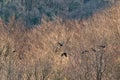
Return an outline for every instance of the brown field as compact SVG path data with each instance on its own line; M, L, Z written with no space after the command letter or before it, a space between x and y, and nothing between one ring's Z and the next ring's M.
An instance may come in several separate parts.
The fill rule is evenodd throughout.
M60 18L56 18L56 20L54 21L47 21L43 19L42 24L31 29L28 29L22 25L22 21L16 22L14 19L14 17L10 19L10 22L6 25L2 20L0 23L0 80L120 80L120 5L116 3L116 5L110 7L105 9L105 10L98 12L97 12L91 17L86 20L68 20L64 21Z

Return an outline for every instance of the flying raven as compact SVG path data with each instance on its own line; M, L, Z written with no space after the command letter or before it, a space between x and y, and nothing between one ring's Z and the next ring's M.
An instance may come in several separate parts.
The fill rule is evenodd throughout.
M62 53L61 56L62 58L63 56L67 57L67 53Z

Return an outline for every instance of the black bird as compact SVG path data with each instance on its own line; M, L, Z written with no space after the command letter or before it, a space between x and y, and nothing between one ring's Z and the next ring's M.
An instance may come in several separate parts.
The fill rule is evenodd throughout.
M84 50L81 54L83 54L90 51L87 50Z
M92 51L96 52L96 51L93 47L92 49L91 47Z
M18 55L18 56L20 60L24 59L24 54L22 53Z
M104 48L107 46L104 45L102 45L98 47Z
M16 52L16 50L13 50L13 52Z
M62 53L61 56L62 58L63 56L67 57L67 53Z
M63 46L64 42L60 42L62 43L58 42L59 46Z

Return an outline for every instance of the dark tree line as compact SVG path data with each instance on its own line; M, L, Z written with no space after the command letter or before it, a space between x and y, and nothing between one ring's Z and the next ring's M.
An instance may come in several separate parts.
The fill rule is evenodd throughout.
M12 16L14 15L16 20L21 19L23 20L24 24L25 24L29 26L39 24L41 21L42 16L47 16L49 20L53 20L55 16L61 16L59 17L66 16L68 18L78 18L78 16L80 16L79 18L83 18L91 15L96 9L96 8L105 6L106 4L107 3L103 0L98 0L100 1L94 0L67 0L69 1L63 0L64 1L56 0L0 0L0 17L6 22L8 22L11 17ZM90 10L90 6L92 6L91 8Z

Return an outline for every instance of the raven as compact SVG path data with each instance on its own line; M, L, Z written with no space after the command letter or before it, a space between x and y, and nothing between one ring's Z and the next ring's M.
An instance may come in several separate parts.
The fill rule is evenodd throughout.
M67 57L67 53L62 53L61 56L62 58L63 56Z

